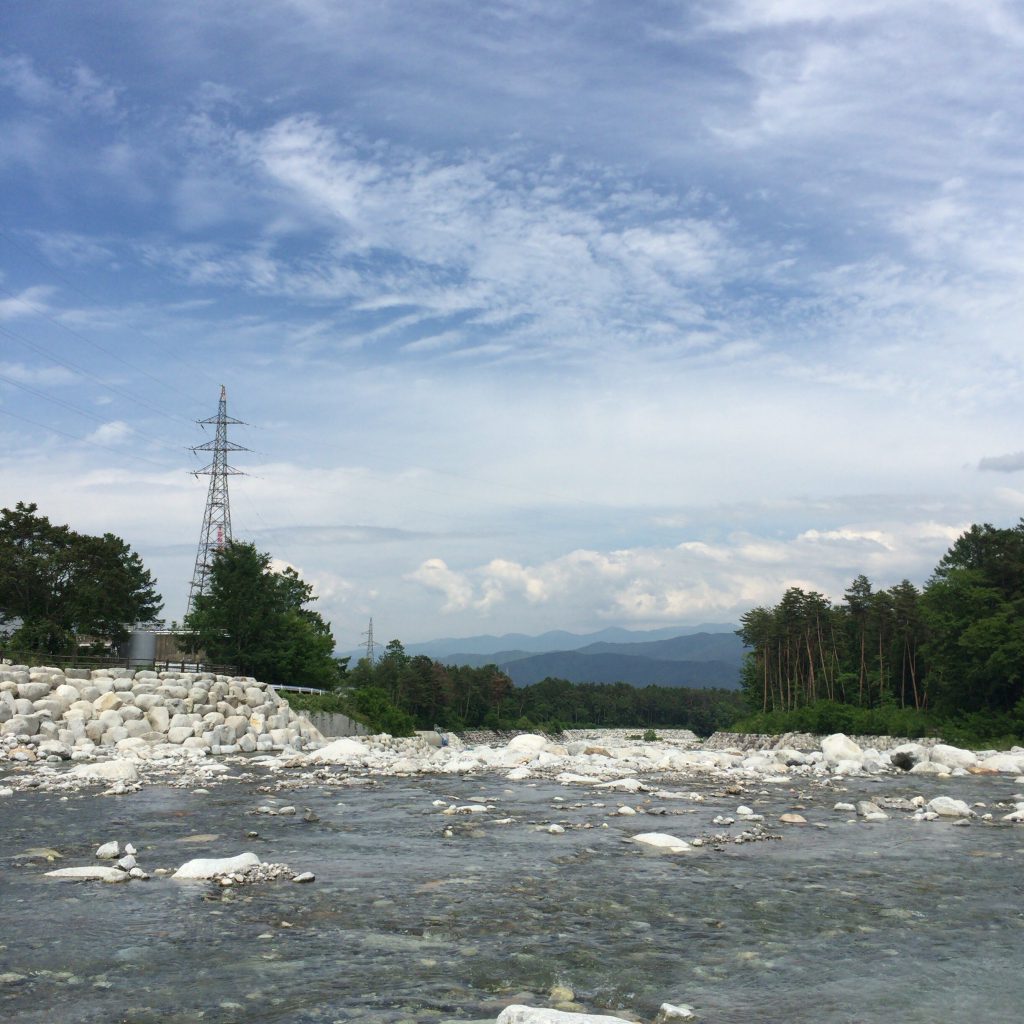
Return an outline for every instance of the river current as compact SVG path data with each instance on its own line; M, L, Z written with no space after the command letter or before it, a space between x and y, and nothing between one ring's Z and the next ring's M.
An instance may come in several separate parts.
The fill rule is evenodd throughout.
M930 1024L940 1021L1005 1022L1019 1019L1024 992L1024 826L916 821L894 809L890 821L868 824L831 808L837 800L946 795L994 806L1022 789L1008 777L942 780L910 776L850 779L831 789L770 782L727 796L720 783L673 783L672 789L703 794L704 803L608 793L545 782L511 784L499 776L384 778L353 786L331 781L287 792L272 792L278 779L256 775L212 785L206 794L160 785L120 797L18 791L0 801L0 1019L11 1024L217 1022L426 1022L490 1020L511 1000L550 1006L552 985L571 988L581 1009L653 1019L661 1002L688 1003L707 1023ZM174 868L192 857L256 852L262 859L317 874L311 886L282 881L224 890L212 883L182 883L163 878L117 885L45 879L50 867L94 863L94 848L111 839L134 843L143 869ZM686 838L741 830L711 824L741 803L751 805L781 839L659 856L627 840L636 833L657 830ZM442 816L434 800L494 805L487 814ZM298 806L295 816L256 814L260 804ZM807 826L779 826L778 815L798 807ZM667 813L609 816L622 803ZM60 861L46 862L40 848L60 853ZM565 826L564 834L548 834L551 822Z

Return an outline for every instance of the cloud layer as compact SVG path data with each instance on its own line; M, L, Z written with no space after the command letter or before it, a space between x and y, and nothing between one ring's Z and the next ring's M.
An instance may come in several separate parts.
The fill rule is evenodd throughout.
M957 532L972 521L1015 522L1024 506L1008 475L1024 468L1018 451L1024 299L1024 188L1020 162L1024 23L1012 3L741 1L709 4L454 3L415 10L393 3L254 2L242 13L232 0L149 8L114 0L100 16L71 8L56 29L30 4L10 11L0 71L0 427L6 502L35 499L53 518L123 534L156 569L173 618L183 610L205 492L187 448L209 439L193 421L210 415L226 383L250 475L232 481L235 529L314 580L344 647L353 644L371 614L385 632L414 640L440 633L694 621L732 616L796 583L839 595L855 573L922 582Z

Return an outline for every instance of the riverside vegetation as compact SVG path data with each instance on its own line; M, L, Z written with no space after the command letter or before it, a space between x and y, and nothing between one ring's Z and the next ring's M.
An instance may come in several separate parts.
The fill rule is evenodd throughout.
M575 684L555 677L518 689L498 667L445 666L423 655L408 657L400 641L393 639L377 662L336 659L330 624L312 609L313 590L293 569L271 572L271 556L246 543L229 543L214 559L209 593L199 598L181 634L212 661L233 664L237 672L273 684L302 684L328 691L324 696L298 697L294 703L312 710L342 711L376 729L400 735L437 725L451 732L469 728L561 730L566 727L686 727L704 736L731 724L734 731L890 734L915 737L940 735L957 743L1008 746L1024 735L1024 520L1011 529L975 524L947 551L922 591L906 580L888 589L875 589L866 576L858 575L838 605L816 592L790 587L776 606L755 608L742 617L739 634L750 650L741 674L741 691L607 684ZM0 624L15 628L7 646L41 656L80 649L85 641L105 645L125 637L125 623L156 615L161 604L152 579L128 544L110 534L92 538L51 523L32 505L0 510Z
M875 590L865 575L857 576L839 604L831 604L822 594L790 587L776 606L755 608L742 617L739 634L750 651L740 679L752 713L736 724L737 731L772 732L790 731L883 733L915 737L940 734L959 743L1009 745L1024 736L1024 519L1011 529L977 524L960 536L938 564L922 592L906 579L892 588Z

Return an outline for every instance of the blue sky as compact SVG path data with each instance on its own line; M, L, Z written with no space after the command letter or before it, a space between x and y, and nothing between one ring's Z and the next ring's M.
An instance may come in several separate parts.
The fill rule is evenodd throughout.
M52 519L125 537L157 574L169 619L183 613L206 492L187 447L207 439L193 421L214 413L220 383L227 385L231 413L252 424L232 436L252 448L231 491L235 531L316 584L341 648L355 645L371 614L382 638L725 621L797 584L838 596L858 571L887 586L906 576L920 584L957 534L974 520L1010 525L1024 513L1024 426L1021 415L1024 279L1024 19L1013 3L786 0L692 3L249 0L48 3L4 4L0 45L0 501L35 500Z

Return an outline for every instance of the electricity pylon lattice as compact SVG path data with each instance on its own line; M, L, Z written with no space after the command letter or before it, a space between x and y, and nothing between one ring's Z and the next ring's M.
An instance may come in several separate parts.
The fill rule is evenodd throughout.
M228 483L228 476L245 474L229 466L227 461L229 452L250 450L227 439L227 425L245 425L243 421L227 416L226 388L222 385L217 416L198 421L202 425L216 425L216 432L214 440L189 449L194 452L212 452L212 462L202 469L193 472L195 476L208 475L210 480L204 518L188 600L187 614L193 610L196 596L207 593L211 567L216 553L230 543L232 538Z
M373 623L372 616L369 621L369 626L367 631L361 635L365 638L366 655L366 659L372 667L375 660L375 648L380 645L374 642Z

